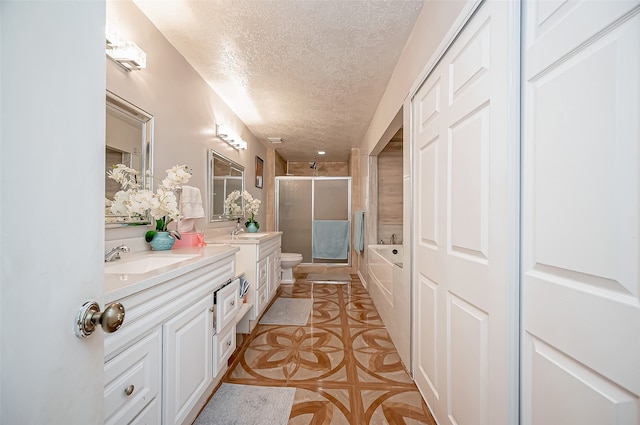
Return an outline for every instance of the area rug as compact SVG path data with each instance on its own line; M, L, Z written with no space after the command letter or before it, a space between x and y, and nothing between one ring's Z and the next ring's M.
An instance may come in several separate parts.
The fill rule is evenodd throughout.
M309 298L278 298L271 306L267 312L263 316L259 323L262 324L295 325L306 325L310 315L313 302L313 300Z
M305 279L309 282L319 283L338 284L346 284L351 283L351 278L349 274L331 273L309 273Z
M257 386L223 383L208 403L195 421L193 425L285 425L288 423L296 388Z

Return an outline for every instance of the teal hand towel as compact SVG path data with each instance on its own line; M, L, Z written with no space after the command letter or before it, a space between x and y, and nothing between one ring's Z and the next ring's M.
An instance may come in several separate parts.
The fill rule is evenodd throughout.
M317 220L313 222L313 231L312 254L313 258L324 259L335 259L346 260L348 256L350 233L350 220Z
M354 217L354 248L357 253L361 253L364 249L364 217L365 211L356 211Z

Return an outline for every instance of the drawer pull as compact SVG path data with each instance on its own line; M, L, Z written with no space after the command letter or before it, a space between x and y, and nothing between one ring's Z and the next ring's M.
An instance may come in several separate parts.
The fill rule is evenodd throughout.
M135 388L133 384L131 385L129 385L124 391L126 395L127 396L131 396L133 393Z

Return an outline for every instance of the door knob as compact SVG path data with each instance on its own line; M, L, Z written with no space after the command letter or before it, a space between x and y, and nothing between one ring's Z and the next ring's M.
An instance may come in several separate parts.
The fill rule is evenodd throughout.
M100 312L100 308L96 301L91 300L84 303L76 315L75 332L76 336L80 338L86 338L93 333L99 324L105 332L110 333L114 332L120 328L124 321L125 313L125 309L121 303L113 303L107 306L103 312Z

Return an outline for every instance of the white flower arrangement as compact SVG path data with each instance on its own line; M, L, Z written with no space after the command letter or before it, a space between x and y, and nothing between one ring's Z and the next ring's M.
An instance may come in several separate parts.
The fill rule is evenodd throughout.
M259 229L259 225L255 220L254 216L259 213L261 201L253 198L251 194L247 191L240 192L239 190L234 190L229 194L225 200L225 210L229 216L249 215L250 217L245 224L254 223ZM238 205L238 200L242 198L242 205Z
M242 194L239 190L234 190L228 195L224 202L224 207L227 215L235 217L243 214L243 210L242 205L238 205L237 201L241 198Z
M113 165L112 170L107 172L108 177L120 183L122 189L116 193L110 204L111 213L132 218L142 218L148 215L156 221L156 231L147 232L147 241L151 240L157 231L167 231L167 224L179 218L180 212L178 208L177 199L173 190L177 187L188 182L191 176L187 166L183 165L177 165L167 170L167 177L162 180L162 184L156 189L155 193L146 189L142 189L138 181L138 171L121 164Z
M133 189L138 190L141 186L138 182L138 173L135 169L128 167L123 164L117 164L112 166L112 169L107 172L108 177L118 182L121 186L122 190L126 190Z

